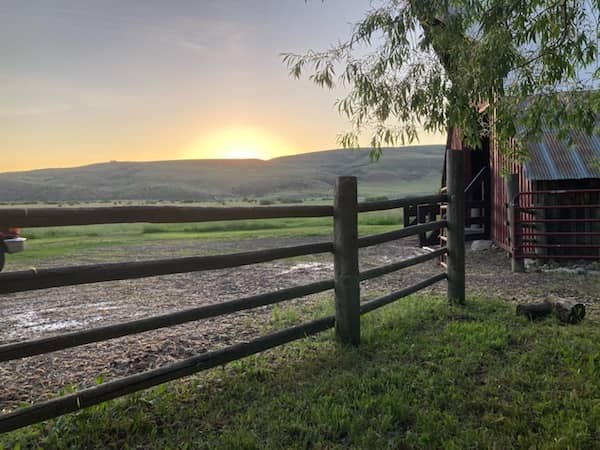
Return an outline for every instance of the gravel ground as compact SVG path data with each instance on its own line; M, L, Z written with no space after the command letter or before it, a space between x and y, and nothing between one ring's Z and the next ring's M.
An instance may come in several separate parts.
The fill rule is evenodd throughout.
M331 255L319 255L238 268L52 289L0 296L1 325L0 330L0 344L54 335L65 332L114 323L197 306L215 303L319 280L331 278L333 265ZM254 310L154 331L19 360L0 363L0 410L6 412L25 402L40 401L72 386L86 387L94 385L99 375L106 381L170 363L200 353L251 339L259 335L273 315L272 307L262 307ZM600 316L600 274L592 272L581 274L557 272L537 272L517 274L510 273L510 260L499 250L467 253L467 294L499 298L512 302L531 302L554 296L579 299L588 305L588 320L598 320ZM111 261L238 252L256 249L295 245L320 239L264 239L224 242L164 242L152 245L88 250L74 258L41 262L38 267L45 267ZM440 268L433 261L363 283L362 290L384 293L399 289L439 272ZM421 253L414 240L409 239L361 250L361 270L399 260ZM424 292L445 292L445 283L439 283ZM309 304L317 300L314 295L293 302ZM8 270L26 269L13 264Z

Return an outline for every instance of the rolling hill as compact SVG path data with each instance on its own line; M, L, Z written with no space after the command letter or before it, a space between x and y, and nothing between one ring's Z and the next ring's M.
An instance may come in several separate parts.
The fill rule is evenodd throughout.
M276 158L271 160L181 160L146 162L109 162L73 168L47 169L0 174L0 202L38 201L158 200L215 201L246 198L260 198L315 199L331 197L336 176L353 174L359 178L359 194L364 197L385 195L396 196L405 194L434 192L439 186L444 146L413 146L385 149L380 161L370 161L369 150L330 150Z

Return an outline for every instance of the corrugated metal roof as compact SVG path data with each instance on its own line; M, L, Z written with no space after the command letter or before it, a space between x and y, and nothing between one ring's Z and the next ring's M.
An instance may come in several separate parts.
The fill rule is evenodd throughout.
M597 134L590 136L581 131L572 131L573 148L565 141L559 141L555 132L548 130L544 130L540 142L529 143L529 150L530 160L524 164L525 174L529 180L555 180L578 179L600 178L600 135Z

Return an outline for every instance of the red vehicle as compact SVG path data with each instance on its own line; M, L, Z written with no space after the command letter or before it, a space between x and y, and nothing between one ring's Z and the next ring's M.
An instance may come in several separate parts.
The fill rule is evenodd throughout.
M20 232L20 228L0 228L0 271L4 268L5 260L5 253L16 253L24 250L24 243L26 239L19 236Z

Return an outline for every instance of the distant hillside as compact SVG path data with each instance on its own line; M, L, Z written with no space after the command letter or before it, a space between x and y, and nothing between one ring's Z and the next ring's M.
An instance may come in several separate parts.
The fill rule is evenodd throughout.
M106 200L181 200L210 201L240 198L324 198L332 195L335 178L340 175L356 175L359 179L359 192L362 196L397 195L412 193L432 192L439 187L444 146L415 146L385 150L380 161L372 162L369 158L369 150L330 150L277 158L268 161L254 160L183 160L148 162L111 162L74 168L48 169L0 174L0 201L83 201Z

